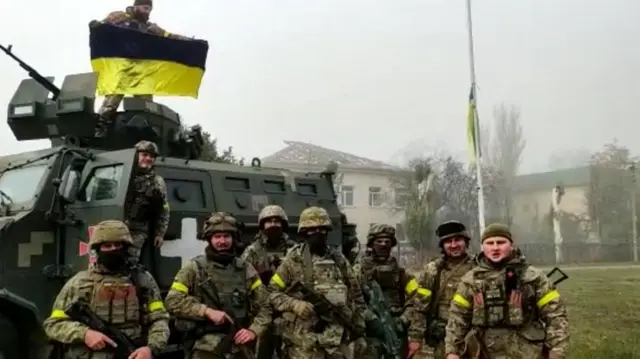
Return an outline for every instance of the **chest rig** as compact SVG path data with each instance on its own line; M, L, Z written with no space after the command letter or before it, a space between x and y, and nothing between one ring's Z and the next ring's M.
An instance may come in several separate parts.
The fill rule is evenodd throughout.
M162 206L160 192L156 187L154 182L155 176L155 172L154 171L144 174L139 174L134 177L132 188L128 194L130 203L128 214L129 219L142 222L150 220L153 218L153 214Z
M194 289L194 296L207 306L229 313L239 324L244 325L249 322L249 292L246 277L246 266L244 262L237 258L230 265L222 266L214 262L209 260L204 256L199 256L194 260L198 268L197 283ZM217 303L213 303L203 291L203 286L207 286L213 294L217 296Z
M137 286L133 276L119 276L94 272L90 272L84 280L80 281L78 289L80 297L88 302L93 312L99 317L106 322L121 330L133 339L139 339L141 335L141 319L142 301L144 289Z
M286 255L289 248L293 246L287 238L284 236L278 246L274 248L269 248L263 241L263 237L258 237L254 245L255 254L254 254L253 259L254 263L252 263L254 267L259 274L263 283L268 283Z
M522 280L526 266L522 265L509 266L500 275L490 272L477 272L474 276L475 286L472 325L478 327L496 327L518 328L523 326L536 316L535 298L533 288Z
M377 263L370 257L368 257L362 261L367 281L375 280L380 286L391 309L394 313L398 311L398 307L401 310L405 300L405 293L403 285L406 281L406 275L403 268L400 267L395 259L391 258L383 263Z

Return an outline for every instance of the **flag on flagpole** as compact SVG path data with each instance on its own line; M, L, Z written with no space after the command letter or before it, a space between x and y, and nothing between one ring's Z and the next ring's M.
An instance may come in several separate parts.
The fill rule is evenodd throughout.
M476 84L472 84L469 95L468 105L467 124L467 140L469 159L470 164L474 165L476 163L477 155L476 120L475 122L476 113L475 85Z

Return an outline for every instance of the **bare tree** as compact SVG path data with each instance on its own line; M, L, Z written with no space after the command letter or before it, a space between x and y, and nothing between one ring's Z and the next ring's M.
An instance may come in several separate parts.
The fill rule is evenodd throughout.
M418 157L410 159L405 171L399 172L390 178L390 183L396 194L396 198L400 197L407 199L401 203L396 202L395 209L404 212L404 226L407 237L413 246L422 256L437 249L437 242L434 237L435 228L439 222L446 220L458 220L464 223L469 227L471 233L477 233L477 192L475 172L468 170L464 164L450 156L439 154Z
M483 178L490 190L485 189L485 193L492 194L486 196L487 208L490 217L510 225L512 221L513 189L515 181L521 162L526 143L521 121L520 111L516 106L502 104L494 108L494 125L491 131L484 130L484 136L481 140L485 149L482 154Z

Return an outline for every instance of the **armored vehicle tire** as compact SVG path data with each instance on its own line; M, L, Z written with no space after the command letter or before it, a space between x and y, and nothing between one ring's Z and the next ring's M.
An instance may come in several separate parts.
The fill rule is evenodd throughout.
M19 342L18 330L7 317L0 313L0 359L20 359L18 345L15 344Z

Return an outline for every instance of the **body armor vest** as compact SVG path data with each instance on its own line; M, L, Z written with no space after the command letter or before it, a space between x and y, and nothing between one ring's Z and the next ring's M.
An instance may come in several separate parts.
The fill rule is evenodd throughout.
M288 249L292 247L293 243L287 238L282 238L280 245L275 248L270 248L262 242L262 237L259 237L254 244L255 255L253 259L254 263L251 263L259 274L263 283L268 283L287 253Z
M246 264L241 260L236 258L233 263L225 267L209 260L204 255L196 258L195 261L199 269L198 280L200 284L214 287L211 292L216 293L223 308L216 308L216 305L209 301L199 285L194 288L194 296L207 306L224 311L231 315L239 324L246 325L249 321L249 291L246 276Z
M405 294L404 287L406 280L406 275L403 269L398 264L395 258L391 257L384 263L377 263L370 257L363 259L363 265L367 281L374 280L379 284L384 294L386 300L390 307L390 312L395 315L402 312L405 299Z
M527 284L521 281L523 269L521 266L514 269L507 269L504 276L497 277L486 276L484 272L475 273L474 279L476 283L476 288L482 288L474 293L474 303L472 321L472 325L478 327L510 327L517 328L521 327L536 317L535 307L535 295L534 288Z
M93 312L99 317L121 331L135 341L141 339L140 306L140 289L135 284L129 276L120 276L91 272L86 279L80 282L79 287L80 298L87 300Z
M153 219L153 215L161 206L161 196L158 190L154 185L155 171L144 174L139 174L134 177L132 189L129 193L129 197L130 205L128 211L128 219L135 222L146 222Z
M350 308L348 300L348 290L343 271L333 259L322 258L313 262L313 287L316 292L322 295L337 308ZM322 347L338 347L342 342L344 334L344 328L338 324L334 323L329 323L321 332L317 333L317 342Z
M433 294L439 297L435 298L438 303L434 303L436 312L435 315L438 319L446 323L448 320L451 301L463 276L470 270L473 268L473 261L469 258L458 264L448 264L443 258L443 262L439 264L438 272L437 276L438 288L433 288Z

